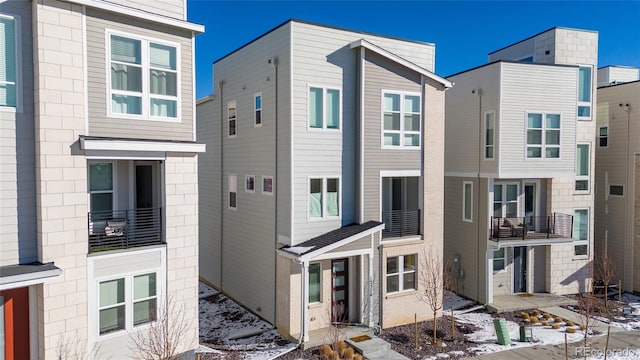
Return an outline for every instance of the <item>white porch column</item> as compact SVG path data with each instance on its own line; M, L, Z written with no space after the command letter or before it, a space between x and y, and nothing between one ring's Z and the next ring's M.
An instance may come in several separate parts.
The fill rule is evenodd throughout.
M309 341L308 327L309 327L307 314L308 304L309 283L307 280L308 277L309 261L302 261L302 272L301 276L302 286L302 296L301 303L302 307L301 312L302 321L301 319L302 327L302 331L303 341L305 342Z

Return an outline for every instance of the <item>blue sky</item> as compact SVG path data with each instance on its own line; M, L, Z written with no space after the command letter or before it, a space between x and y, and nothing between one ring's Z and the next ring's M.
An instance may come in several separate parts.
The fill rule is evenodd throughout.
M436 44L436 73L445 76L486 63L488 53L555 26L595 30L599 32L599 66L614 65L640 66L640 1L400 1L242 1L188 0L188 20L206 26L206 32L196 37L196 97L200 98L212 93L212 62L289 19L293 18L356 30L432 43Z

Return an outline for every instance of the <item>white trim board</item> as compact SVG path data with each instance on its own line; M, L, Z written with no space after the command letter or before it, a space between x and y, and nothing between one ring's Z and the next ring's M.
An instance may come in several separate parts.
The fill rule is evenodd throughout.
M92 139L80 138L80 148L86 151L90 150L109 151L129 151L158 152L177 152L198 153L202 153L206 151L206 144L194 143L182 143L159 141L130 140L116 139Z

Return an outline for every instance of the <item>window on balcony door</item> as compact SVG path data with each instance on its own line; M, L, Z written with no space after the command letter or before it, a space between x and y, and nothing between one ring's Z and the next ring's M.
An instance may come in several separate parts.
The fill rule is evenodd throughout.
M110 162L90 162L88 166L89 194L89 202L91 217L91 221L109 219L113 217L114 203L114 163Z
M582 67L583 66L579 67L578 88L578 119L591 119L591 94L592 90L591 75L592 71L591 67L586 66Z
M237 176L235 175L229 175L228 180L228 190L229 188L228 197L228 204L229 208L234 209L238 208L237 207Z
M259 93L254 95L254 127L258 127L262 126L262 95L263 94Z
M110 66L110 85L109 90L110 114L135 118L176 120L179 116L178 57L178 46L163 43L147 39L126 35L109 34L108 46L109 50L108 54Z
M575 187L575 192L588 192L590 189L590 148L589 144L577 144L576 152Z
M559 114L527 113L527 129L526 158L560 158L560 152L561 117Z
M588 255L589 237L589 209L575 209L573 222L574 254L576 256L584 256Z
M407 176L405 177L381 177L382 193L382 220L385 224L385 228L383 231L383 237L398 237L420 235L420 176Z
M489 112L485 114L485 140L484 159L489 160L494 159L494 153L495 145L494 147L495 136L494 132L495 126L495 112Z
M0 107L17 108L18 75L19 57L20 59L18 42L20 37L18 23L18 19L9 15L0 14L0 40L2 43L0 46Z
M339 129L341 121L341 102L340 89L317 87L309 87L309 99L308 103L309 109L309 127L313 129Z
M340 215L339 192L339 178L311 178L309 182L309 218L324 218L337 217Z
M245 191L248 192L255 192L255 176L253 175L246 175L245 178Z
M464 181L463 184L463 221L472 222L473 192L473 183Z
M603 127L599 127L598 138L598 146L601 147L608 147L608 126L601 126Z
M237 114L236 101L232 101L228 103L227 107L228 129L228 137L232 138L237 136Z
M384 92L383 95L382 107L383 117L382 121L383 125L383 132L382 147L399 147L416 148L421 146L421 103L419 94Z
M134 327L155 321L157 318L157 302L156 273L150 273L138 275L128 276L99 282L99 307L98 311L99 323L99 335L103 335L122 330L130 330Z
M502 249L495 250L493 253L493 271L496 272L500 271L505 269L505 263L506 265L505 258L506 258L505 253L505 248L500 248Z
M308 270L309 276L309 297L308 299L309 303L316 303L321 302L321 263L311 263Z
M417 254L406 255L393 257L388 257L386 261L386 293L394 293L416 289L416 266Z
M494 204L493 213L494 217L514 218L518 217L518 206L519 184L494 184Z

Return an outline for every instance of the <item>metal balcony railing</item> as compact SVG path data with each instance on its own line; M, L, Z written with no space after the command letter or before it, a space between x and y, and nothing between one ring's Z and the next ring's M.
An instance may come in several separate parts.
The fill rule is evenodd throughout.
M103 211L90 212L88 215L88 227L89 239L88 243L89 253L93 253L101 251L132 248L137 247L163 244L165 243L162 231L162 208L146 208L142 209Z
M553 213L552 215L546 216L506 217L491 217L490 240L511 239L539 239L562 238L571 238L573 227L573 215L558 213Z
M382 221L385 225L385 228L382 233L383 238L394 237L400 237L414 235L420 235L420 209L416 210L391 210L382 212Z

